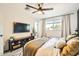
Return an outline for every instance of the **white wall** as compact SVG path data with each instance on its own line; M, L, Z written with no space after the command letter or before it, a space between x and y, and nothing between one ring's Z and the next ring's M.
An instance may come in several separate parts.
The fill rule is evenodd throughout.
M29 14L29 12L27 12L24 10L24 8L20 8L21 6L19 6L18 4L0 4L1 11L3 15L2 16L4 18L4 22L3 23L4 23L4 37L3 38L4 39L4 48L6 50L8 49L8 41L7 40L10 38L10 36L14 36L16 39L23 38L29 36L32 31L32 28L33 28L34 24L35 21L33 17L34 17ZM31 31L30 32L25 32L25 33L13 33L13 24L14 22L27 23L31 25ZM18 5L18 6L17 5ZM17 6L17 7L16 7Z
M10 13L11 14L6 14L7 16L5 18L5 23L4 30L5 28L4 33L5 37L4 38L4 42L6 43L4 47L5 49L5 51L8 47L7 43L8 44L7 40L11 37L9 36L14 36L14 38L23 38L29 36L32 31L32 27L34 26L34 19L27 16L27 18L23 18L21 15L17 16L16 12L14 15ZM27 23L31 25L31 32L29 33L30 32L20 33L13 33L13 24L14 22ZM6 47L7 47L7 48L6 49Z

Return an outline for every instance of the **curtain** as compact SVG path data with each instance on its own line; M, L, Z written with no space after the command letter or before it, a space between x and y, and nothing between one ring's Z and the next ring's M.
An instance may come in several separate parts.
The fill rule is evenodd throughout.
M42 37L46 35L45 32L45 19L41 19L39 22L38 29L38 37Z
M61 32L61 37L66 37L71 34L71 26L70 22L71 24L70 19L70 15L65 15L64 17L63 15L62 24L62 32L61 30L62 34Z
M45 24L46 26L45 21L45 19L42 19L42 37L45 36L46 36L45 29Z

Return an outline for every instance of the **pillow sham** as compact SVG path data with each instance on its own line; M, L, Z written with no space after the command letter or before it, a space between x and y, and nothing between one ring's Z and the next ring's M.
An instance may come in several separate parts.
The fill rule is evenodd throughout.
M56 44L56 48L63 48L66 44L65 38L62 38L58 40Z
M69 35L66 37L66 41L67 41L77 36L75 35Z
M79 41L77 37L72 39L67 42L67 46L64 46L64 47L61 52L61 56L72 56L76 55L79 51Z
M73 38L67 42L67 45L74 44L72 43L79 42L79 37L75 37Z

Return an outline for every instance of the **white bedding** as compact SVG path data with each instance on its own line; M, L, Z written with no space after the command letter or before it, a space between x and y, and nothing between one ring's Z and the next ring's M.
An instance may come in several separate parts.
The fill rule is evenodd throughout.
M59 55L60 49L55 48L55 45L58 40L58 38L51 38L53 39L49 39L49 41L48 41L40 48L38 50L36 54L36 56L54 56Z
M65 41L61 38L60 39L58 38L52 38L50 39L46 38L42 37L44 38L36 39L31 41L26 44L24 49L26 50L24 51L26 54L24 56L60 56L60 49L61 45L64 45L60 43L62 43ZM78 57L79 55L79 54L77 55ZM58 41L59 43L57 43ZM63 41L62 42L62 40L63 40ZM57 47L58 46L60 47ZM29 54L29 53L30 53L31 54ZM27 55L27 54L28 54L28 55Z
M52 38L48 40L41 48L45 48L50 47L50 46L55 47L55 45L58 40L58 38Z

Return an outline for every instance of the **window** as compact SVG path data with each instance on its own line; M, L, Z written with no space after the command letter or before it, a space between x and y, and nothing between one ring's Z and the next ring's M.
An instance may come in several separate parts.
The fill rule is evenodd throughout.
M62 20L53 20L49 21L46 21L46 30L61 30L62 22Z

